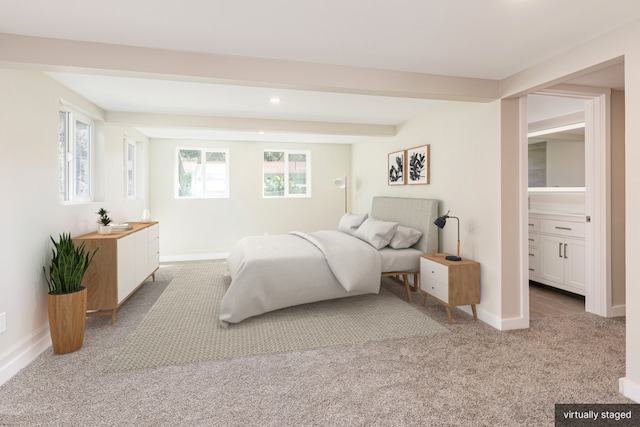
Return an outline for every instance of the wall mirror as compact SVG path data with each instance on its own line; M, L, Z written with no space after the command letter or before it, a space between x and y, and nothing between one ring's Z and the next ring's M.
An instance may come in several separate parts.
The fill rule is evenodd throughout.
M528 95L528 119L529 123L528 142L528 186L531 191L567 191L584 190L585 184L585 134L584 99L542 95Z
M569 130L564 127L529 133L528 138L528 153L529 157L528 168L529 188L544 188L585 187L585 140L584 135L585 123L573 124Z

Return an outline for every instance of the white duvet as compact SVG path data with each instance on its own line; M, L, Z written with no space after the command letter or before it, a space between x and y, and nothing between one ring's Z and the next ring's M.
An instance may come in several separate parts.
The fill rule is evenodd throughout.
M238 242L227 259L231 283L221 301L219 316L221 321L235 323L256 315L287 307L324 300L370 293L378 293L380 289L381 260L378 251L367 243L348 234L332 230L324 230L311 233L295 232L285 235L259 236L246 237Z

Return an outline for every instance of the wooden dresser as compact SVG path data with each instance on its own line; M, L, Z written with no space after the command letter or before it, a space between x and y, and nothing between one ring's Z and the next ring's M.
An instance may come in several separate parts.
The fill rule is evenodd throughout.
M73 238L74 243L79 246L83 241L88 252L92 252L96 247L98 250L85 275L82 283L87 289L87 316L110 315L114 324L117 308L151 276L155 281L155 273L159 266L159 225L156 221L147 223L129 223L133 228L125 231L115 231L107 235L101 235L96 232L90 233Z

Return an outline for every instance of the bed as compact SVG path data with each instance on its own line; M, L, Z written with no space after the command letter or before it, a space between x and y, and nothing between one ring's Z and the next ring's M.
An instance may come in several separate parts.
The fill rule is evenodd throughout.
M345 214L341 219L336 230L324 230L308 233L294 231L288 234L244 237L234 247L226 260L231 281L220 303L219 318L224 323L237 323L250 317L287 307L326 300L380 292L381 275L404 277L404 283L408 288L407 275L419 272L419 255L438 249L438 229L433 223L438 213L438 200L428 199L384 197L374 197L370 214Z

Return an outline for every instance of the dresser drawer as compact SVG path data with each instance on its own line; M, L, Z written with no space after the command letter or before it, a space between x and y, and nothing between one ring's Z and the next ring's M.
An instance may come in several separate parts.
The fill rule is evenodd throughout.
M529 217L528 224L528 231L531 232L535 232L539 231L539 219L537 218L533 218Z
M155 224L149 227L148 228L148 237L149 241L155 240L159 238L159 225L157 224Z
M539 234L537 233L529 233L528 240L529 249L530 248L537 248L539 244Z
M159 252L159 239L157 238L148 242L148 255L150 256L157 255Z
M543 233L552 234L570 237L583 238L585 237L585 222L579 222L554 220L540 219L540 232Z

